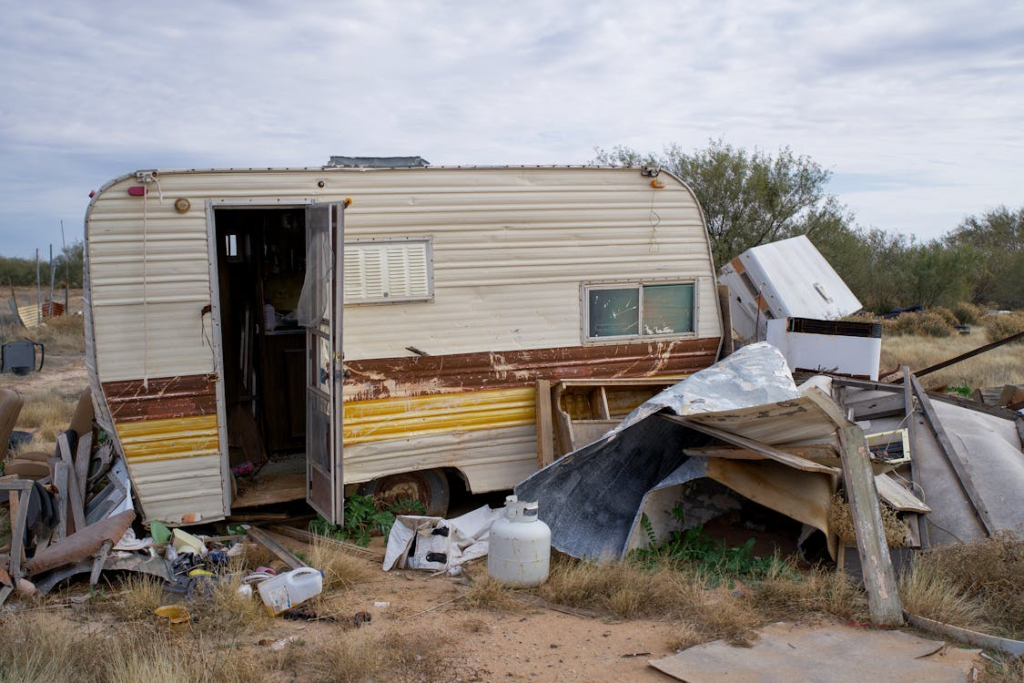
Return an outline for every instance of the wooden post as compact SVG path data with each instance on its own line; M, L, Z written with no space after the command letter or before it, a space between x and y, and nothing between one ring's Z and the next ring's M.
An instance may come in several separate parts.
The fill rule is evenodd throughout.
M908 441L911 445L910 462L910 470L911 478L914 488L914 494L923 499L923 490L920 483L920 477L916 460L913 450L916 448L917 412L914 402L912 385L909 379L910 371L908 366L902 366L905 390L904 395L905 420L908 433ZM930 544L929 531L927 525L926 513L917 514L918 535L921 549L927 549Z
M54 540L57 541L63 540L67 534L67 519L69 507L68 474L68 468L66 463L62 460L58 460L54 465L54 484L57 491L57 506L58 518L57 525L54 531Z
M536 383L536 399L535 403L537 436L537 446L538 468L542 468L554 461L554 441L551 390L551 381L542 379L538 379Z
M870 463L868 447L862 429L854 424L839 429L844 480L859 553L872 623L881 626L898 626L903 624L902 608L894 572L882 524L877 491Z
M718 299L722 323L722 347L720 358L724 358L732 354L734 350L732 331L731 308L731 301L729 289L727 285L718 284L717 289Z
M66 433L60 433L57 442L62 461L68 466L68 481L67 485L69 505L76 532L85 529L87 525L84 512L84 503L79 486L72 456L70 450L70 445Z
M80 436L77 446L74 465L77 479L78 487L83 504L86 499L87 480L92 448L92 433L90 432Z

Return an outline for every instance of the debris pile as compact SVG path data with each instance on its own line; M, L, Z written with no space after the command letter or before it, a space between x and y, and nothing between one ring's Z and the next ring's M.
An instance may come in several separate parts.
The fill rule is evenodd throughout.
M673 531L731 519L764 537L779 531L787 519L794 544L808 559L825 552L843 569L865 582L874 622L887 625L903 621L894 572L918 548L986 537L1002 531L1024 534L1024 510L1017 503L1024 484L1020 414L926 391L906 368L899 382L878 382L818 374L797 386L780 351L765 343L748 346L710 368L693 375L648 400L603 437L559 459L520 483L515 492L523 499L539 501L556 549L578 558L614 559L665 541Z

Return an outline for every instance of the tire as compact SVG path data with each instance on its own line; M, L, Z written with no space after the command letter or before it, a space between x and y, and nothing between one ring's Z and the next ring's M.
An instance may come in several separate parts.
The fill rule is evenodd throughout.
M447 477L440 468L392 475L368 482L360 487L359 495L395 500L400 499L415 499L422 503L428 516L444 517L447 513L450 496L450 487Z

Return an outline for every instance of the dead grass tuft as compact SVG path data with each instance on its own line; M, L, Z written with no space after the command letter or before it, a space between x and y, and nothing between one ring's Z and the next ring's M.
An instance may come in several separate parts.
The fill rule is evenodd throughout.
M1000 340L1017 333L1024 331L1024 311L1016 311L1008 314L998 314L985 316L981 321L987 335L988 341L992 342Z
M862 590L847 579L843 572L820 569L815 569L797 574L781 575L761 582L752 588L751 598L753 606L770 620L799 618L824 613L846 620L862 621L867 617L866 600Z
M322 571L324 575L324 590L349 588L355 584L367 581L370 577L369 566L365 560L353 556L332 546L327 542L317 539L310 545L309 561L310 565Z
M700 635L701 641L722 638L740 644L747 642L751 630L761 624L762 619L742 596L734 596L725 589L711 590L705 577L697 573L662 567L651 571L623 562L611 562L601 565L559 558L554 562L548 581L537 589L540 596L551 602L595 611L624 619L651 618L666 618L682 620L684 633L691 629Z
M36 328L25 328L19 330L19 337L44 344L46 355L59 355L84 354L85 349L84 334L84 316L67 315L58 317L45 319L44 323Z
M243 578L241 574L235 574L222 579L220 583L211 584L205 595L196 595L189 605L189 610L193 617L192 626L196 633L226 639L233 639L265 630L273 624L273 620L258 597L248 597L237 593Z
M1004 655L996 654L991 658L995 661L987 662L978 683L1019 683L1024 680L1024 657L1011 657Z
M987 626L984 621L984 608L979 602L968 597L957 585L955 581L931 562L917 562L912 570L900 576L899 589L904 609L913 614L939 621L977 630L986 630Z
M152 621L154 610L166 603L168 599L163 590L163 583L157 579L149 576L131 574L122 584L123 590L114 603L114 611L126 620L139 620Z
M918 555L914 570L918 576L916 589L923 597L933 595L927 589L930 584L939 584L932 592L953 591L980 608L985 620L1001 635L1018 639L1024 635L1024 541L1005 532L992 538L970 543L960 543L939 547ZM955 620L930 617L960 625ZM937 606L945 606L933 598ZM962 618L969 618L969 612Z
M515 592L518 590L486 577L474 582L468 590L463 593L459 603L460 607L464 609L474 609L491 611L503 613L513 613L522 612L525 608L524 603L516 598Z
M365 628L349 633L346 637L333 639L318 648L308 648L298 656L298 662L309 674L308 679L348 683L367 681L389 681L402 682L425 681L438 682L483 680L481 674L458 660L444 644L446 634L435 631L427 633L410 633L391 628L382 632Z
M837 492L831 499L828 515L829 528L844 542L854 546L856 542L854 526L849 504L843 499L843 495ZM885 533L888 547L905 547L909 529L899 517L897 511L883 501L880 501L880 510L883 529Z

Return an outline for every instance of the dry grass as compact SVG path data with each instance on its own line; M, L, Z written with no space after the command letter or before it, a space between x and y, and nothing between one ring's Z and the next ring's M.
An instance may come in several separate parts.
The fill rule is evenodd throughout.
M516 589L504 585L487 577L474 582L471 587L460 596L459 605L462 609L491 611L503 613L513 613L522 612L525 608L525 604L516 598Z
M984 327L988 341L992 342L1000 340L1017 333L1024 331L1024 311L1017 311L1009 314L995 315L988 315L980 321Z
M989 626L985 623L983 605L978 601L972 599L962 591L954 580L932 562L918 562L913 569L900 577L899 590L904 609L913 614L939 621L977 630L987 630Z
M724 638L736 643L746 643L752 630L765 621L753 608L742 592L736 597L724 589L710 590L705 577L697 573L685 572L664 567L649 571L629 563L615 562L597 565L560 558L553 565L549 580L536 590L539 595L550 602L594 611L625 619L648 618L668 618L681 622L680 633L684 635L697 632L701 641Z
M779 576L763 581L752 588L752 603L757 610L771 620L800 618L821 614L827 614L845 620L863 621L867 619L867 606L865 594L861 588L849 581L845 574L839 571L827 571L823 569L814 569L795 576Z
M838 536L840 540L850 544L856 544L855 531L850 506L843 498L842 493L835 493L831 499L828 515L829 528ZM906 545L909 529L905 523L900 519L896 510L883 501L879 503L883 530L889 547L902 547Z
M365 560L354 556L336 548L326 541L317 539L310 545L309 558L309 564L324 573L324 590L349 588L356 584L369 580L371 565Z
M987 662L978 683L1021 683L1024 679L1024 657L1011 657L1003 655L995 654L991 657L994 661Z
M63 387L26 391L22 393L24 403L15 428L23 430L37 430L34 440L24 450L52 450L58 432L68 429L81 394L81 387L68 388Z
M17 331L17 338L38 342L44 345L46 354L59 355L67 355L84 354L85 349L84 334L84 320L83 316L69 315L52 318L47 318L43 324L35 328L22 328Z
M243 578L242 573L236 573L211 586L207 596L196 596L190 605L190 612L193 616L193 627L199 632L213 636L232 639L268 629L273 624L273 618L268 614L262 601L255 597L248 597L237 593Z
M934 609L938 615L941 609L949 610L949 617L935 616L921 612L924 616L968 627L970 623L959 623L958 618L969 620L977 613L977 620L987 622L998 634L1017 639L1024 637L1024 541L1007 534L968 544L961 543L940 547L918 555L913 574L908 580L922 604L907 608ZM971 607L962 607L943 600L943 593L952 593ZM961 616L956 613L957 609L965 610Z
M122 585L123 591L119 594L114 602L114 611L126 620L152 621L154 610L167 602L169 598L165 594L163 589L164 583L157 579L143 574L131 574Z
M944 386L968 386L972 388L991 387L1024 383L1024 344L1017 343L1001 347L934 373L922 378L922 383L929 388ZM917 336L883 336L881 367L885 370L907 364L912 371L920 370L989 343L978 328L972 328L971 335L961 335L940 339Z

